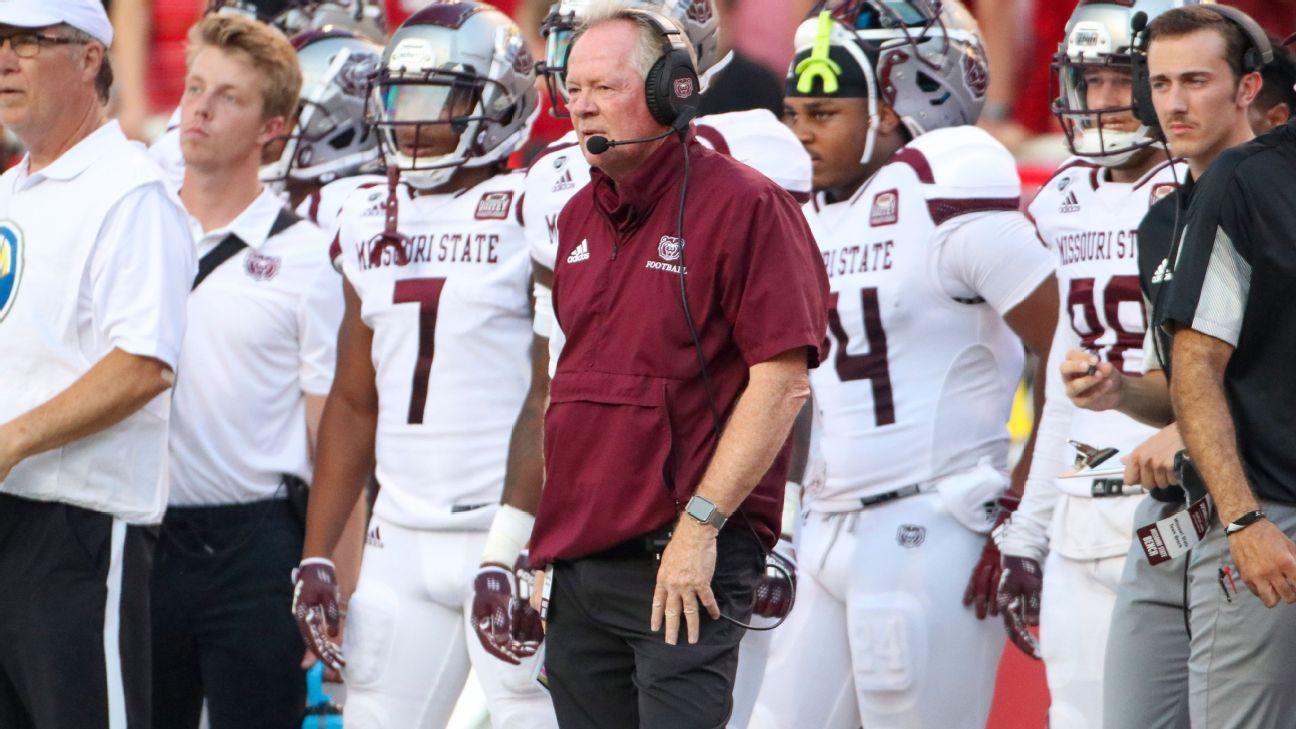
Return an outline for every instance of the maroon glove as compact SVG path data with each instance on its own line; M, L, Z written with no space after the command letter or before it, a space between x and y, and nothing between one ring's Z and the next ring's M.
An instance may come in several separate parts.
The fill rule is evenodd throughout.
M997 605L1002 614L1009 637L1015 645L1027 655L1038 660L1041 656L1038 642L1029 629L1030 626L1038 626L1042 588L1042 569L1036 560L1024 557L1004 555L1001 578L997 593Z
M755 591L753 614L768 618L786 618L795 602L796 579L795 552L791 542L785 539L780 539L775 548L767 557L765 571L760 578Z
M340 647L330 640L339 634L340 615L339 604L339 591L333 563L325 558L307 558L293 572L294 589L292 611L305 644L327 666L337 671L341 670L345 663Z
M505 662L516 665L523 659L535 654L544 638L539 616L529 605L530 585L533 579L524 551L519 557L513 571L498 563L486 563L480 566L473 587L472 622L479 641L487 652Z
M999 508L993 528L987 536L980 558L973 570L963 598L964 607L975 605L977 619L985 619L987 615L994 616L999 615L994 594L1000 582L1001 556L995 541L996 533L1009 518L1020 502L1019 498L1009 493L1005 493L996 500Z

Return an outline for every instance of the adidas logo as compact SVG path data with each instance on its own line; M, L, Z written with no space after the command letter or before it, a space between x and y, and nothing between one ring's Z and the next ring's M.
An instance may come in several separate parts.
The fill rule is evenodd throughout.
M1080 209L1080 205L1074 189L1067 194L1067 195L1062 204L1059 208L1059 212L1064 213L1069 213L1078 212Z
M365 539L366 545L379 549L383 548L383 542L381 538L379 525L375 525L367 534Z
M555 183L552 189L553 192L558 192L571 189L575 187L574 181L573 181L570 169L564 171L564 173L560 179Z
M583 239L581 243L570 253L566 260L570 265L588 260L590 256L587 239Z
M1156 269L1150 281L1154 284L1160 284L1169 281L1173 279L1173 273L1168 268L1168 259L1162 259Z

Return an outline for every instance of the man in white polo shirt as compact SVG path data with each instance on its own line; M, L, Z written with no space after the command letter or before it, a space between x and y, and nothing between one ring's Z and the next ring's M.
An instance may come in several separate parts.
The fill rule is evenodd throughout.
M189 33L187 82L182 100L181 145L187 166L181 192L200 261L188 303L188 320L175 395L170 452L171 493L153 570L154 727L196 729L205 698L213 729L280 729L300 725L305 703L305 684L301 667L304 647L291 616L291 582L286 579L302 549L303 525L287 496L310 481L313 435L333 376L335 340L342 311L341 280L330 264L323 232L285 209L282 199L257 179L263 146L281 134L297 103L302 77L289 41L264 24L233 15L206 16Z
M183 335L185 295L193 275L192 245L178 201L166 193L158 170L104 113L112 74L105 54L114 34L99 0L8 0L0 3L0 122L18 136L29 153L0 179L0 476L0 720L0 727L59 729L149 727L148 573L155 538L148 526L159 522L166 499L165 460L170 389Z

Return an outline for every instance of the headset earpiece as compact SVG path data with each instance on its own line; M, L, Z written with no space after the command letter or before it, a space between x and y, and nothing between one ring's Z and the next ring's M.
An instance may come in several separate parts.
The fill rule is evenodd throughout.
M1150 77L1147 64L1147 50L1148 42L1146 13L1140 11L1135 14L1131 23L1133 38L1130 56L1132 83L1132 99L1133 113L1137 120L1156 135L1161 136L1159 121L1152 100Z
M1267 34L1257 22L1244 12L1229 6L1211 4L1200 6L1218 15L1238 27L1249 41L1249 46L1243 57L1242 70L1244 74L1258 72L1266 65L1273 61L1274 53Z
M664 125L673 126L686 108L692 108L695 113L700 103L700 86L695 64L685 35L683 31L651 12L636 10L636 14L649 20L662 36L666 49L647 74L645 81L645 92L648 109L655 120Z

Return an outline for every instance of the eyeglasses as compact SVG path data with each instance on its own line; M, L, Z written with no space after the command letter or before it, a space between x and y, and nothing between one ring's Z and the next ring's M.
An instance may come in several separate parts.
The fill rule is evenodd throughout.
M63 37L49 36L31 32L23 32L0 37L0 50L3 50L6 41L19 58L29 59L35 57L43 46L70 45L84 44L88 41Z

